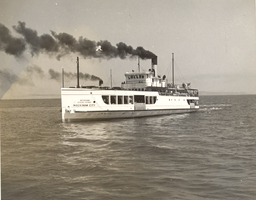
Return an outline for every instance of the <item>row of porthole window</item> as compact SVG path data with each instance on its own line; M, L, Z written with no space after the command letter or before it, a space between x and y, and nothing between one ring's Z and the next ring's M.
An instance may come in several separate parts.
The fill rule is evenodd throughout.
M131 88L130 90L130 88L127 90L138 91L145 91L145 88Z
M169 99L169 101L176 101L176 99ZM180 99L177 100L180 101ZM185 99L182 100L185 101Z

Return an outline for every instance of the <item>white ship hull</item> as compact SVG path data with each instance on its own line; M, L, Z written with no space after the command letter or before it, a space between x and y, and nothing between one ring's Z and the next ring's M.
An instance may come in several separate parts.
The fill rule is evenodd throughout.
M65 113L64 117L63 122L82 121L90 120L97 120L112 119L135 118L142 117L159 116L164 115L179 114L193 112L197 111L197 109L178 109L176 110L161 110L141 111L111 111L103 112L99 111L93 112L82 112L80 113L78 112L74 114L70 113Z
M189 96L161 95L157 92L151 91L141 91L119 90L106 90L96 89L74 88L62 88L61 92L62 100L62 121L65 122L78 121L99 120L104 119L127 118L143 117L165 115L193 112L197 111L199 108L198 103L199 97L195 96Z

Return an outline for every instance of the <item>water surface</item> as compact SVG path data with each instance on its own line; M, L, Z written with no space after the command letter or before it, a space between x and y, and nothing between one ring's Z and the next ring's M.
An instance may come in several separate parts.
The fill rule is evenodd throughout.
M89 122L61 123L60 99L46 100L1 100L1 157L2 199L126 199L227 199L256 199L256 193L256 95L246 95L242 96L206 96L200 97L200 110L195 113L155 117Z

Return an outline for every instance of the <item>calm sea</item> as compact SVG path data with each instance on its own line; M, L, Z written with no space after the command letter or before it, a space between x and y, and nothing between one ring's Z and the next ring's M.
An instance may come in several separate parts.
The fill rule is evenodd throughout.
M242 96L200 96L200 109L197 113L155 117L91 122L75 123L61 123L60 100L0 100L1 122L1 191L2 199L10 200L17 199L33 200L82 199L90 200L107 199L134 199L138 200L165 199L191 200L220 199L230 200L239 199L256 199L256 95L246 95Z

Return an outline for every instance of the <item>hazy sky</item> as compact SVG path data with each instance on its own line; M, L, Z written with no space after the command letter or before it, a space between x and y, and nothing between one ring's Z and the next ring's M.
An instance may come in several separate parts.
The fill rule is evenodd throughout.
M103 58L90 58L77 52L67 54L60 51L57 55L62 55L59 60L56 53L47 53L33 49L25 42L24 51L20 54L13 55L14 49L6 49L8 38L17 38L10 41L18 47L23 48L16 40L30 40L19 33L18 28L22 23L40 38L45 34L49 35L53 38L52 30L56 34L67 33L78 40L80 36L94 42L107 40L114 46L120 42L130 45L135 49L140 46L152 52L158 56L158 74L165 75L171 80L171 54L175 54L175 83L190 82L193 87L205 92L242 92L256 95L256 33L255 0L163 0L159 1L151 0L57 0L0 0L0 20L2 35L0 39L0 98L6 99L13 98L43 98L60 97L60 91L61 83L57 76L63 66L66 72L76 73L76 57L80 56L80 71L101 78L106 86L110 86L110 68L113 73L113 84L118 87L124 79L124 73L133 70L137 70L137 59ZM142 70L147 70L152 66L149 59L141 61ZM76 85L76 79L65 78L65 87ZM95 84L93 82L81 80L80 84L87 85ZM49 73L50 68L56 74L55 79ZM10 37L4 37L2 33L8 33Z

